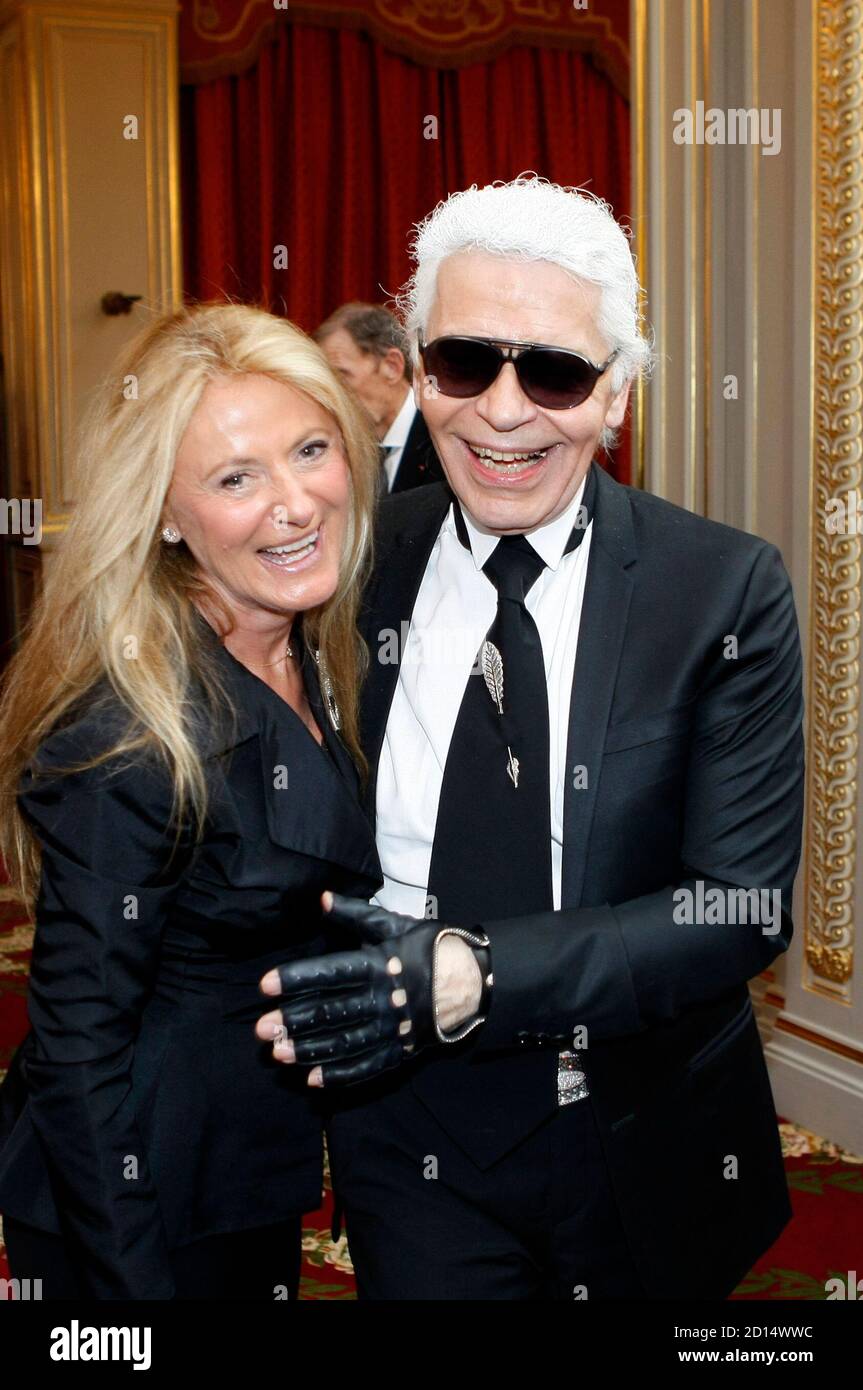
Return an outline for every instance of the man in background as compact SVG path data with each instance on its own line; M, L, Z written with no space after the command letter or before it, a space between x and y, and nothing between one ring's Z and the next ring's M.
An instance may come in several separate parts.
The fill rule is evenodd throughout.
M383 307L360 302L351 302L341 306L320 325L314 336L334 368L368 411L381 446L381 492L398 493L444 478L422 415L416 408L411 387L410 356L405 332L394 316Z

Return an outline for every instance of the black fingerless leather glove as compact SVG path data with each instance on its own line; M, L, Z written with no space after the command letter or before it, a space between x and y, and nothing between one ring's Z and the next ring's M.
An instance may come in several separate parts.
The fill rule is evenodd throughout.
M296 960L278 968L282 989L281 1015L288 1039L292 1042L297 1063L321 1066L324 1086L355 1083L404 1064L427 1047L460 1041L486 1019L492 982L489 941L483 932L414 919L359 900L333 895L332 922L355 933L362 944L358 950ZM457 935L475 949L484 984L478 1013L452 1033L444 1034L438 1026L435 992L435 969L440 942L448 935Z

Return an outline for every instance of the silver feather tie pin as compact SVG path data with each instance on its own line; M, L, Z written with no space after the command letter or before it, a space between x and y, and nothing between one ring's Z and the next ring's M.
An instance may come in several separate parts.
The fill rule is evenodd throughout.
M503 716L503 700L504 676L502 655L496 645L486 638L481 649L481 665L486 686L497 708L499 714ZM507 772L516 788L518 784L519 762L513 755L511 748L507 745L508 760Z

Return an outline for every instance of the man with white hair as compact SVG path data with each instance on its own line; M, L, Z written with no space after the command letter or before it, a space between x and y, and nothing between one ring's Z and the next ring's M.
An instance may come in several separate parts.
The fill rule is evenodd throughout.
M726 1298L791 1216L770 1085L746 983L789 946L791 893L800 853L804 775L800 644L790 582L774 545L613 481L594 458L623 422L631 381L651 364L628 239L601 200L533 176L451 195L419 226L404 310L415 353L414 389L448 481L383 503L365 629L372 655L362 717L384 884L371 905L334 898L332 920L352 930L360 948L283 966L261 983L280 1003L257 1027L283 1061L311 1065L309 1080L331 1092L330 1155L362 1298Z

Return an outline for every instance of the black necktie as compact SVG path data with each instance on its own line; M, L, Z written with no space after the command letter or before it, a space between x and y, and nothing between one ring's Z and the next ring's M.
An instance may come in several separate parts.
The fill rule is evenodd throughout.
M503 536L483 568L498 590L498 610L470 673L446 759L429 876L430 909L441 921L463 925L552 909L548 693L540 635L524 600L546 565L524 536ZM591 465L577 519L564 553L579 545L592 513L595 484ZM456 500L455 519L460 542L470 548L465 524Z
M378 477L378 498L384 496L388 493L390 486L389 480L386 468L386 462L389 456L393 451L394 446L379 445L379 455L380 471Z

